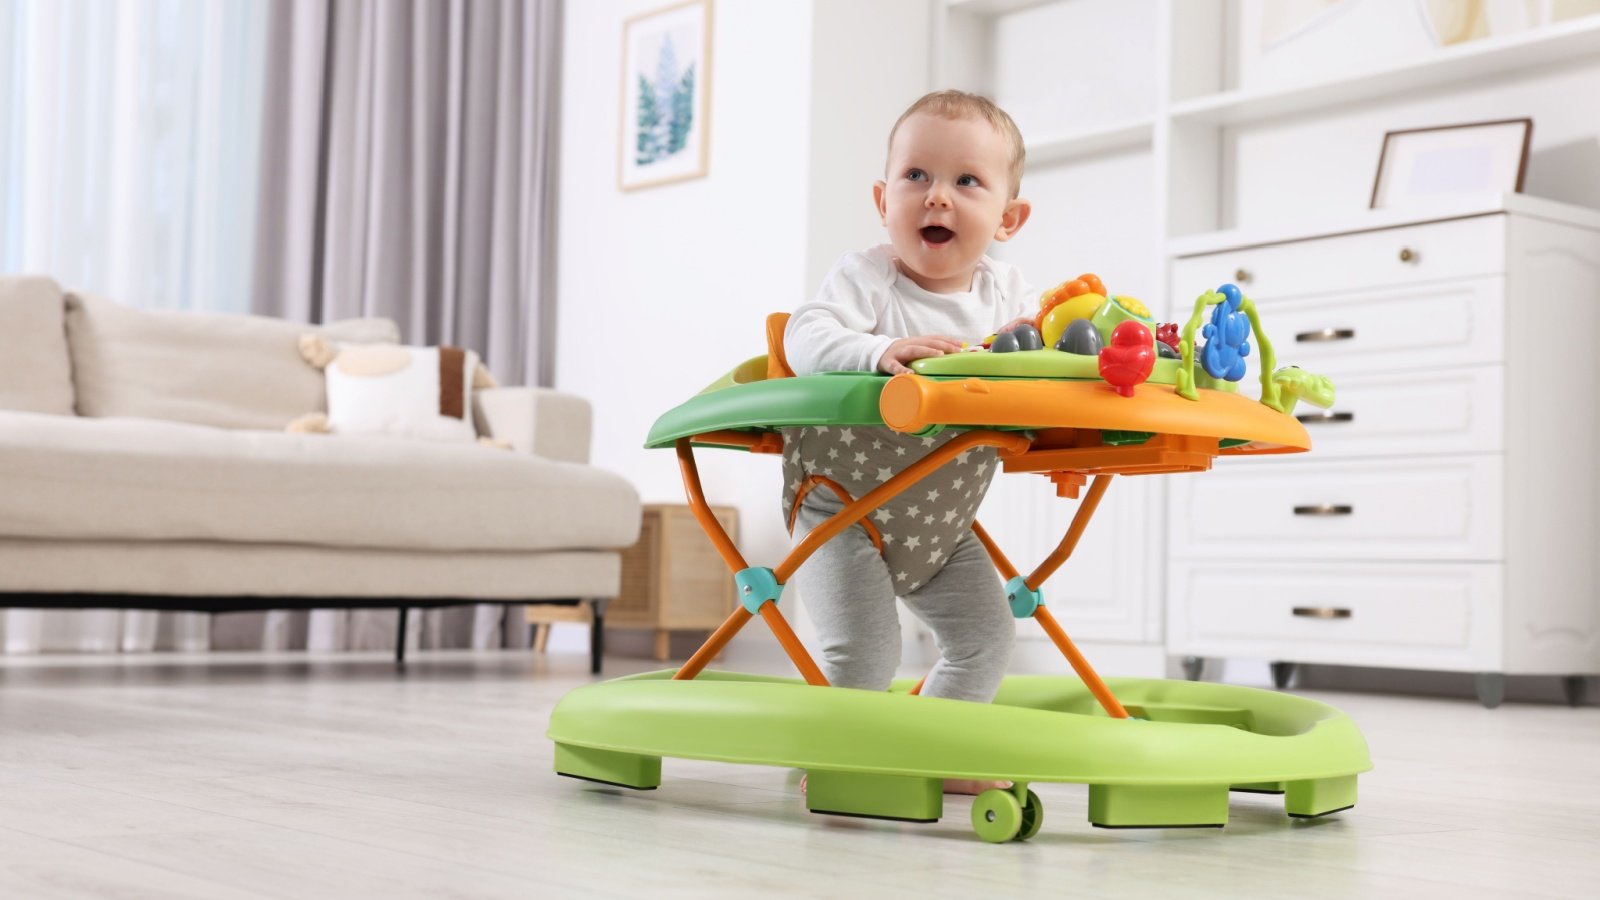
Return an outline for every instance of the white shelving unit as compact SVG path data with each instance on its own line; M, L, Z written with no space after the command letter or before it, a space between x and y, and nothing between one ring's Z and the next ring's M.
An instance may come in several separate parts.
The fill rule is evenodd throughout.
M1114 292L1136 295L1170 319L1175 292L1182 303L1209 286L1168 283L1173 259L1202 247L1243 247L1259 242L1387 228L1410 214L1366 209L1385 131L1531 115L1535 122L1528 191L1600 207L1600 126L1588 97L1600 96L1600 14L1444 47L1357 48L1345 58L1297 73L1281 54L1269 72L1285 76L1264 84L1263 55L1246 60L1247 21L1272 0L934 0L930 36L930 86L970 89L993 97L1019 120L1029 152L1023 192L1034 204L1034 217L1018 240L999 249L1041 287L1089 270L1099 273ZM1123 478L1111 489L1085 544L1051 589L1068 595L1057 609L1076 637L1114 647L1162 648L1164 639L1166 523L1173 511L1160 479ZM1073 504L1034 498L1037 484L1010 486L1001 478L980 516L991 532L1010 530L1012 541L1052 545L1058 522ZM1416 34L1424 30L1411 3L1365 4L1362 15L1407 15ZM1093 547L1087 543L1097 530L1112 536ZM1111 572L1136 573L1119 581Z
M1052 136L1045 136L1028 140L1026 146L1029 163L1034 166L1058 164L1076 159L1110 153L1150 149L1155 130L1155 118L1144 117L1087 130Z
M1266 89L1224 91L1172 103L1167 114L1178 123L1239 124L1286 115L1299 115L1311 110L1378 99L1403 92L1415 92L1454 85L1467 80L1480 79L1600 57L1600 17L1584 17L1533 31L1442 48L1428 58L1376 68L1356 75L1324 81Z
M997 61L1009 52L1001 43L1004 24L1021 16L1037 17L1048 28L1051 9L1083 8L1077 16L1110 23L1132 14L1157 23L1147 46L1134 54L1155 60L1150 108L1122 110L1119 115L1069 128L1025 129L1031 176L1051 168L1109 155L1150 154L1156 203L1150 214L1152 254L1165 258L1164 240L1254 224L1240 221L1227 195L1240 183L1230 147L1242 130L1290 122L1302 127L1322 117L1335 120L1354 109L1395 106L1440 95L1461 98L1502 88L1507 81L1536 81L1541 74L1600 68L1600 15L1586 16L1517 33L1433 49L1421 56L1322 80L1242 89L1229 84L1236 66L1227 56L1236 45L1240 0L945 0L932 22L932 84L982 91L1008 104L996 77ZM1115 62L1124 51L1100 47L1101 57L1072 51L1097 45L1094 33L1041 34L1064 49L1040 68L1062 72L1064 81L1079 78L1097 66L1062 64L1073 60L1103 58L1102 68L1120 79L1129 73ZM1569 96L1551 98L1544 112L1581 121L1587 108ZM1368 180L1376 166L1381 129L1360 144L1370 157L1358 161ZM1409 112L1392 120L1393 129L1414 126L1421 117ZM1307 219L1347 213L1346 209L1307 210ZM1535 141L1554 116L1536 116ZM1439 104L1447 121L1452 104Z

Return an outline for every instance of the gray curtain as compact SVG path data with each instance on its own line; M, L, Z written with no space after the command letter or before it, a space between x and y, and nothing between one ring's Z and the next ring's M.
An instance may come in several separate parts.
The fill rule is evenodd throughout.
M393 317L409 343L449 343L476 349L503 383L548 384L549 359L540 347L552 332L547 297L551 294L560 25L557 0L280 0L272 4L266 79L269 86L264 135L254 306L261 313L314 322L361 315Z
M270 5L253 311L311 323L364 315L392 318L412 345L452 344L477 350L502 384L550 384L553 325L553 235L559 90L560 6L558 0L276 0ZM213 630L213 646L330 649L392 647L395 614L384 610L238 615ZM411 640L424 646L519 646L527 640L520 607L480 606L412 615Z

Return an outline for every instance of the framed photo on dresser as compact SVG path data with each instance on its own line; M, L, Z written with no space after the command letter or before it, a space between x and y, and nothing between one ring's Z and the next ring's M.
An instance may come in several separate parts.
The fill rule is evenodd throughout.
M1415 207L1447 196L1478 193L1521 193L1524 183L1533 122L1531 118L1441 126L1387 132L1384 138L1369 209Z

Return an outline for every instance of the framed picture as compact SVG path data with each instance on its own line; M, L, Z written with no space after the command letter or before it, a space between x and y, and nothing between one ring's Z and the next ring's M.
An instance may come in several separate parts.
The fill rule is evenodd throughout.
M622 88L619 160L619 188L628 190L705 176L708 166L711 0L694 0L632 17L625 22L623 31Z
M1455 194L1491 192L1522 192L1532 131L1532 119L1526 118L1389 132L1385 135L1370 205L1370 209L1404 207Z

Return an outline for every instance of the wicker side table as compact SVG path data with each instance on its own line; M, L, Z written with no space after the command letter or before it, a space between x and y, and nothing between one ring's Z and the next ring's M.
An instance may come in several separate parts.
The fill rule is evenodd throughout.
M670 636L673 631L714 631L735 608L734 583L720 557L686 505L672 504L645 505L639 542L623 552L620 594L607 608L605 627L654 630L654 657L660 661L670 658ZM720 505L712 510L731 538L738 542L738 510Z

